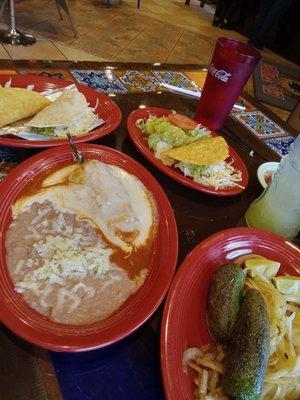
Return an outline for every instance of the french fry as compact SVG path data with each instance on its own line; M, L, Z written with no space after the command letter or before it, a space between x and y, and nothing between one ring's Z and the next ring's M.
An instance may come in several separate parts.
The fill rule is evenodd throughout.
M210 375L210 379L209 384L210 390L213 394L215 390L219 379L219 375L217 371L212 371Z
M205 369L202 370L200 385L199 386L199 396L200 400L205 400L205 398L207 394L208 373L209 372Z
M199 373L201 370L201 368L199 366L192 362L191 361L188 365Z
M199 365L203 367L209 368L216 371L221 374L223 374L224 367L223 366L220 362L207 360L203 359L200 359L198 362ZM195 369L197 368L192 367Z

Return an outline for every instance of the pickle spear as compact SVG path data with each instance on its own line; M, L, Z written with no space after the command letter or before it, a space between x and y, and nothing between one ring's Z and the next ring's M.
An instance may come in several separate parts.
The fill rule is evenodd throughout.
M227 344L230 340L234 329L238 314L242 298L245 277L243 272L239 265L232 263L228 263L218 267L213 276L208 294L207 307L207 322L209 331L213 339L218 343Z
M229 351L225 366L225 371L222 384L224 392L235 399L242 400L258 400L262 392L265 374L266 373L269 356L270 339L269 324L266 306L263 297L257 289L251 289L246 292L241 305L235 330L229 349Z

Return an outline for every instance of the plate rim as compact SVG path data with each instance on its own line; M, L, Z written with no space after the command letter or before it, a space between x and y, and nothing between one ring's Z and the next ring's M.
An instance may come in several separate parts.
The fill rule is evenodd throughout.
M140 164L129 156L115 149L95 144L81 144L77 146L83 153L86 151L103 152L108 156L116 157L119 161L115 164L126 170L135 168L139 168L139 172L135 175L133 171L128 172L140 179L139 174L143 175L147 181L145 185L152 195L156 203L157 212L163 216L160 229L168 233L167 238L170 248L168 252L168 263L162 263L149 287L154 289L155 296L146 303L143 297L144 302L132 303L142 309L143 315L134 316L135 322L130 324L120 332L113 326L114 332L109 340L95 342L94 336L90 345L84 344L84 339L80 337L79 344L76 336L75 343L67 345L54 334L55 339L50 341L46 334L38 328L30 328L37 336L33 337L20 329L24 321L18 321L17 326L13 310L7 306L2 294L3 288L1 284L0 305L0 314L1 322L17 335L29 342L49 350L69 352L74 352L92 350L110 345L130 335L149 319L161 304L167 292L175 273L178 255L178 235L175 217L170 203L163 189L152 175ZM12 292L14 289L7 268L5 246L2 248L7 228L7 215L10 211L11 204L21 189L25 187L31 177L30 173L36 165L47 166L47 159L51 160L51 156L59 151L64 158L67 154L72 161L69 145L46 149L29 158L14 168L4 181L0 195L0 202L7 202L0 211L1 220L0 225L0 233L3 237L0 247L4 250L0 256L0 270L6 269L1 275L7 276L10 281ZM24 309L30 309L31 316L37 314L42 318L42 314L36 312L23 301ZM160 246L167 240L163 238L157 243ZM50 321L50 325L67 326ZM73 325L74 331L84 326ZM157 192L153 193L149 186L154 187ZM26 176L28 179L21 183ZM138 291L131 296L134 296L140 292ZM69 161L65 159L59 163ZM55 161L60 156L56 155ZM11 315L14 319L10 322ZM97 159L101 160L101 154ZM18 295L13 292L14 297ZM110 317L102 321L107 321ZM27 314L27 320L30 319Z
M145 108L140 108L136 109L130 113L127 119L127 129L131 140L137 149L150 163L170 178L188 187L207 194L223 197L235 196L243 192L247 187L249 183L249 174L246 166L241 158L235 150L228 144L230 152L239 164L243 175L244 189L237 187L237 186L231 189L223 189L215 190L215 189L193 181L192 178L184 176L184 174L175 170L172 168L163 164L160 160L156 158L151 150L142 145L141 141L136 139L138 134L140 135L138 127L136 129L134 122L137 120L136 115L142 113L161 113L168 114L173 110L157 107L147 107Z
M23 74L20 73L16 74L4 74L0 75L0 85L7 81L17 79L28 81L27 85L34 84L35 81L39 81L35 84L52 84L57 88L62 88L70 85L75 84L79 90L85 94L86 92L95 93L94 95L100 100L101 99L112 107L112 115L116 115L112 121L111 125L107 126L100 126L89 133L85 135L74 137L73 140L76 143L83 143L99 139L108 135L118 128L122 120L122 112L118 104L107 95L88 86L83 85L75 80L71 81L63 79L46 77L37 75ZM0 134L0 145L19 148L44 148L55 147L67 144L67 139L46 140L40 141L42 140L31 141L23 139L4 137ZM21 86L12 86L16 88ZM34 81L30 82L30 80Z

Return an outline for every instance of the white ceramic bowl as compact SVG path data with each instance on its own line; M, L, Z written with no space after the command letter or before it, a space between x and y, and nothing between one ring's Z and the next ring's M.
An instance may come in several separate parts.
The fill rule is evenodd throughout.
M269 173L273 175L276 170L277 170L279 163L277 162L267 162L265 163L260 165L257 171L257 176L259 181L263 187L264 188L268 187L267 186L267 183L265 179L266 178L266 174Z

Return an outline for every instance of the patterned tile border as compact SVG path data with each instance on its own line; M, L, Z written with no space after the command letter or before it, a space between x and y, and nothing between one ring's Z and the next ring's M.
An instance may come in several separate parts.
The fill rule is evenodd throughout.
M256 110L251 112L243 112L234 114L233 117L236 119L244 126L253 133L260 139L267 139L276 137L287 136L286 131L264 114L260 111Z
M288 154L290 145L294 142L296 138L293 136L285 136L287 137L269 139L265 141L266 144L280 156L284 156Z
M101 92L108 93L128 93L128 91L119 79L117 78L112 70L104 69L106 70L71 70L71 74L73 75L77 82L90 87Z

